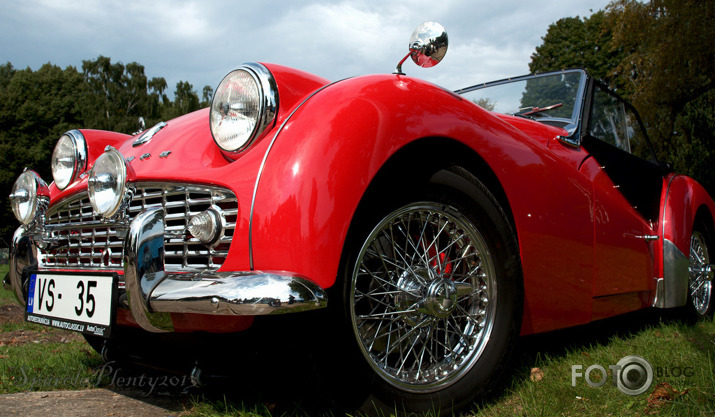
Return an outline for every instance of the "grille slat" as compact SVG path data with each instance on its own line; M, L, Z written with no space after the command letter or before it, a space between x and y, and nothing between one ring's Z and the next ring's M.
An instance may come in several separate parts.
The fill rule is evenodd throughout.
M127 210L129 221L148 208L160 207L164 210L166 227L164 260L166 269L172 271L183 269L217 269L222 264L234 233L238 211L236 198L230 191L219 187L165 183L136 183L133 197ZM113 224L103 223L101 217L94 214L87 194L83 193L50 208L46 217L51 245L48 249L40 251L40 265L47 268L68 267L115 269L123 269L123 239ZM207 248L187 232L189 218L213 206L220 211L225 220L224 235L213 248ZM175 233L184 233L184 238L176 237Z

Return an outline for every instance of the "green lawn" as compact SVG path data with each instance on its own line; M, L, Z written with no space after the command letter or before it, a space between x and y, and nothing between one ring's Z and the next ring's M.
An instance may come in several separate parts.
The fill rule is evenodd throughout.
M593 415L715 415L715 322L685 323L681 321L660 317L659 311L625 316L645 321L644 325L622 326L618 318L575 329L522 338L522 347L517 356L517 369L506 392L496 402L472 410L473 415L485 416L532 415L555 415L570 416ZM646 359L654 369L654 380L649 390L638 396L626 395L614 386L612 372L608 371L607 383L597 388L590 387L582 376L576 379L576 385L572 387L572 365L581 365L581 374L592 365L599 365L608 370L608 366L617 364L624 356L637 355ZM590 376L593 382L600 382L601 374L597 371Z
M11 302L15 303L15 299L11 292L4 291L4 289L0 291L0 306L6 305ZM5 276L9 270L9 266L0 264L0 280L3 280Z

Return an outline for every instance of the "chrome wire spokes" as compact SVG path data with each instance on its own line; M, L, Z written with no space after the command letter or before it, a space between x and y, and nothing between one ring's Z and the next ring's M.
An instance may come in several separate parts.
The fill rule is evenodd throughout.
M707 245L704 237L699 231L694 231L691 239L689 263L689 288L693 304L698 314L703 315L707 311L712 293L712 273Z
M367 239L358 257L352 280L351 311L354 331L361 345L362 352L376 371L392 385L412 391L426 391L440 389L454 382L472 367L481 354L491 332L496 304L496 285L494 267L486 243L474 224L454 209L433 203L416 203L397 210L384 218Z

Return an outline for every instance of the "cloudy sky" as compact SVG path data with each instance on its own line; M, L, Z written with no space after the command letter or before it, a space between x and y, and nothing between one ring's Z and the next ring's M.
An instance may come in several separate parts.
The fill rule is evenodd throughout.
M0 62L11 62L15 68L38 68L47 61L64 68L71 65L81 70L82 61L103 55L124 63L135 61L144 65L147 77L164 76L172 93L178 80L189 81L200 95L203 85L214 87L228 71L246 61L274 62L312 72L333 80L361 74L391 72L406 53L409 37L416 26L425 21L437 21L446 28L449 38L449 49L443 62L436 68L422 69L408 61L403 68L406 73L455 89L482 82L527 73L530 57L550 24L563 17L588 15L606 7L608 0L485 1L481 0L346 0L340 1L256 0L30 0L18 1L0 0Z

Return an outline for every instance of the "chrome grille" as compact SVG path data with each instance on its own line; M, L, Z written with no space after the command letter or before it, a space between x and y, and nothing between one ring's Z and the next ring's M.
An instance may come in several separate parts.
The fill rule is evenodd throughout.
M166 230L164 240L165 248L164 259L167 270L217 269L225 259L234 233L237 214L237 200L231 191L219 187L166 183L137 183L132 185L134 193L127 211L128 222L147 208L161 207L165 215ZM47 249L40 251L39 259L42 267L51 268L82 268L123 269L123 241L127 227L110 222L103 223L100 216L94 214L87 194L83 193L60 203L49 209L45 220L46 230L43 240L50 243ZM225 223L224 234L214 246L208 248L186 232L189 218L213 206L221 215Z

